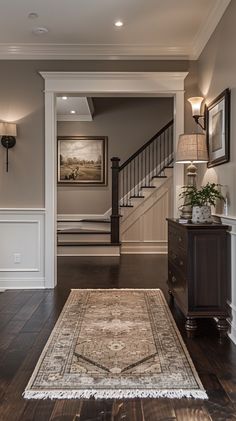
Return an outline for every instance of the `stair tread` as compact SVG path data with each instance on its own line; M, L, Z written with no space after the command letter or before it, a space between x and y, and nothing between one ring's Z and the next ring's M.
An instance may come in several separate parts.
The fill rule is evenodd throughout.
M62 223L66 223L70 222L68 223L78 222L101 223L110 223L110 219L65 219L61 220L63 219L58 219L57 222Z
M154 186L143 186L140 188L157 188Z
M129 197L132 199L133 198L145 198L145 196L141 195L134 195Z
M120 205L120 207L124 207L125 209L125 207L130 208L135 206L131 205Z
M59 234L80 234L91 235L96 234L94 235L105 234L111 234L111 231L105 231L99 230L101 231L89 230L78 229L68 228L70 229L65 229L59 230L61 229L57 230L58 235Z
M121 243L102 242L58 242L57 245L60 246L119 246Z
M155 175L157 176L153 176L152 179L157 178L167 178L166 174L165 176Z

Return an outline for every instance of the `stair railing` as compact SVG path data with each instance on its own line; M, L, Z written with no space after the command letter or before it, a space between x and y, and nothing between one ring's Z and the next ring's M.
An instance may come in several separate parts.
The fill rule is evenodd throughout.
M164 172L165 168L170 167L173 162L173 119L167 124L120 166L119 165L120 158L112 157L112 203L111 226L111 243L119 243L119 222L120 216L119 207L132 207L131 202L132 198L143 197L142 193L142 189L147 188L155 188L152 184L152 179L165 177Z

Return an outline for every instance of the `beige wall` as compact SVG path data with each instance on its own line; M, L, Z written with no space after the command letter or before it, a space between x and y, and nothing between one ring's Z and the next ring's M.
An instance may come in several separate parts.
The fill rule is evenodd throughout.
M198 66L198 81L200 94L206 98L206 103L209 103L225 89L230 87L231 91L231 121L230 162L207 170L204 172L202 180L204 184L208 181L215 181L227 187L230 201L229 212L230 216L236 216L236 190L235 186L236 174L236 121L235 117L236 111L236 56L235 52L236 30L236 1L232 1L211 38L205 48L199 59Z
M82 61L56 61L2 60L0 67L0 120L14 121L18 122L18 129L17 144L9 153L10 164L9 173L5 173L5 149L0 145L0 208L40 207L44 207L44 96L43 92L44 83L37 71L42 70L47 71L54 70L61 71L65 70L72 71L187 71L189 66L187 61Z
M93 122L58 122L58 135L65 136L67 135L72 136L81 135L88 136L93 135L108 136L108 186L104 187L94 187L58 186L58 214L104 214L111 206L111 178L110 161L111 157L116 156L120 157L122 163L128 158L141 146L147 141L159 130L173 118L173 100L170 98L93 98L95 112Z

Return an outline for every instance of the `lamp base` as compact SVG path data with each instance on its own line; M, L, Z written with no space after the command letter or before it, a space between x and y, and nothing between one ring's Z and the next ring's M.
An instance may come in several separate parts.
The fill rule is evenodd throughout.
M188 165L187 170L187 186L192 186L196 187L196 180L197 172L197 168L192 162ZM187 198L185 197L184 203L181 209L181 213L180 217L189 221L191 221L192 217L192 206L188 204L187 203Z

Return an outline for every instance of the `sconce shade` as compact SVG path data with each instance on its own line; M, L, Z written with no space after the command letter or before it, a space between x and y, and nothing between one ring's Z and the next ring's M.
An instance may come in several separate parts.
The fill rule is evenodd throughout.
M182 163L199 162L197 163L204 162L208 162L208 154L206 140L206 135L198 133L194 133L192 134L183 134L179 136L179 138L176 156L176 162Z
M192 109L192 115L195 116L200 116L201 114L201 107L202 101L205 99L202 97L192 97L187 100L190 102Z
M15 137L17 134L16 125L15 123L1 122L0 123L0 135L3 136L11 136Z

